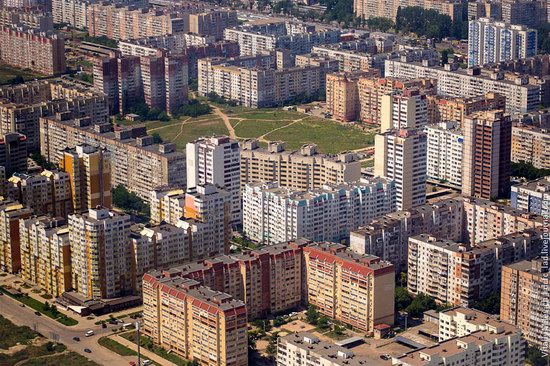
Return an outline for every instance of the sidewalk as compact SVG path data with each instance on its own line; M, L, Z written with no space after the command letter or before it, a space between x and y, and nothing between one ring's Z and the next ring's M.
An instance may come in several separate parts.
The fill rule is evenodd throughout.
M146 349L141 347L140 351L142 356L155 362L163 366L177 366L177 365L165 359ZM134 343L124 338L117 334L108 337L119 343L137 352L137 345ZM143 363L143 358L142 361Z

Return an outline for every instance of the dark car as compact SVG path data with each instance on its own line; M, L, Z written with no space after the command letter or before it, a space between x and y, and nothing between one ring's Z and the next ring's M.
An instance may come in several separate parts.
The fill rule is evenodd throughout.
M33 313L38 316L41 316L42 314L40 312L36 311Z
M391 357L389 354L382 354L384 355L380 355L380 358L384 360L388 360L392 358Z
M84 351L84 352L88 353L92 353L92 352L89 348L85 348Z
M119 323L114 319L110 319L112 320L109 320L109 324L116 325Z
M102 323L101 327L102 325L102 328L107 328L107 324L106 323Z
M79 342L80 340L80 338L76 336L72 338L74 341Z

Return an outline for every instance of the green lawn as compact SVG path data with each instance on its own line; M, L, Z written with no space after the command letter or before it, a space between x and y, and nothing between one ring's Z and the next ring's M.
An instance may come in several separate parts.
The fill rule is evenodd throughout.
M98 364L82 356L75 352L69 352L58 355L37 359L31 359L19 365L24 366L76 366L74 365L83 366L99 366Z
M10 355L0 353L0 366L13 366L22 361L30 359L47 355L54 355L54 354L63 352L67 349L63 344L59 344L51 342L47 342L47 343L40 346L28 346L23 349ZM41 365L43 364L37 363Z
M11 322L0 315L0 349L7 349L17 344L30 344L32 339L36 338L39 335L28 327L24 326L16 326Z
M297 149L302 145L306 143L316 143L322 153L336 153L347 150L352 150L373 145L374 141L374 135L364 133L360 130L342 125L338 123L313 117L309 117L304 120L264 136L267 140L274 141L278 140L285 141L285 146L287 150Z
M293 122L286 120L275 121L257 120L244 120L234 126L236 135L242 138L256 138L265 134L277 128L285 126Z
M150 338L141 334L140 339L141 348L142 347L171 362L175 363L176 365L187 366L191 364L191 362L180 357L175 354L170 353L161 347L154 344ZM122 337L136 344L136 338L134 332L129 332L127 333L121 334Z
M180 123L174 123L168 122L167 127L152 131L152 133L158 133L164 141L171 141L176 143L177 148L183 150L187 143L195 140L200 137L215 135L227 135L228 131L224 123L221 119L212 116L212 119L207 119L191 120L183 125L183 129ZM152 122L151 126L159 127L157 122ZM149 127L149 123L147 123L148 128L155 128L153 127ZM176 137L178 138L174 141Z
M374 165L374 159L369 159L371 160L362 161L361 163L361 167L364 168L373 167Z
M5 84L9 83L12 79L18 75L21 75L25 81L32 80L38 78L44 77L45 76L34 72L30 70L25 70L12 67L0 61L0 84Z
M106 337L103 337L98 340L99 344L104 347L122 356L133 356L137 355L137 352L121 344L110 338Z
M59 312L55 312L50 309L45 311L44 307L44 303L24 295L20 296L14 296L4 290L0 285L0 291L29 307L55 320L64 325L69 326L73 326L79 323L78 321Z
M239 118L251 119L280 120L293 120L303 118L308 116L297 112L291 111L287 111L275 109L261 109L256 111L250 112L250 110L246 112L242 113L238 113Z

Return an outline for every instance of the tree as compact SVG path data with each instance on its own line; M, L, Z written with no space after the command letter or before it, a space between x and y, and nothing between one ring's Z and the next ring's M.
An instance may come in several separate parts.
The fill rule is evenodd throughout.
M43 156L39 153L35 152L31 153L30 154L30 158L38 165L44 169L48 169L48 170L57 168L56 167L56 165L50 162Z
M15 85L20 84L25 82L24 78L20 75L16 75L15 77L10 80L10 84L13 85Z
M548 356L545 357L541 350L535 346L531 346L527 348L526 357L526 363L532 366L546 366L548 363Z
M429 310L433 310L437 308L437 303L436 305L435 299L426 294L420 293L413 299L409 306L408 305L405 309L411 317L418 317L422 316L425 311Z
M329 320L327 317L323 315L324 316L320 316L317 321L317 327L322 330L325 330L329 328L330 327Z
M150 206L143 200L133 192L129 192L124 186L119 185L112 190L112 201L115 206L134 213L139 214L146 216L150 216Z
M48 311L50 310L50 306L49 302L46 301L43 305L43 309L44 311Z
M311 324L314 325L316 325L319 319L319 313L316 308L312 305L310 305L306 313L306 321Z
M529 180L533 180L544 177L550 175L550 169L539 169L534 167L531 163L523 162L517 163L511 163L511 175L517 177L523 177Z
M473 306L473 308L477 309L490 314L500 314L500 293L501 292L497 291L492 293L489 297L483 299L477 302Z
M410 305L412 301L412 297L405 288L401 287L396 287L395 292L395 306L396 310L400 311L405 309Z
M155 144L159 144L163 142L163 140L159 133L156 132L152 134L153 140L153 141Z
M366 23L369 29L370 30L374 30L383 32L387 32L391 29L395 27L394 23L391 19L383 17L374 17L366 20Z
M275 327L279 327L285 324L286 322L285 318L284 318L281 316L277 316L273 321L273 326Z

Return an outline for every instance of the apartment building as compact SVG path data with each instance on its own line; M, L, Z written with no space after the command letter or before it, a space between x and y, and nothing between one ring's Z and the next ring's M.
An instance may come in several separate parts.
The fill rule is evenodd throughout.
M85 144L105 150L109 160L111 173L111 187L122 185L146 201L150 200L150 192L155 188L161 186L185 186L185 154L176 151L174 143L153 144L153 136L148 136L144 127L138 126L122 129L117 127L114 132L111 124L92 125L89 117L75 120L61 120L57 118L42 118L40 122L41 140L41 153L49 162L59 162L63 157L63 151L66 147L74 148L78 145Z
M69 174L73 210L77 213L86 212L91 208L99 206L110 208L112 203L111 194L111 174L109 161L104 151L95 147L85 144L77 145L74 149L66 148L63 152L63 157L59 163L59 167Z
M379 216L395 211L395 187L394 183L383 178L372 178L350 183L335 185L325 185L321 188L308 191L297 191L281 187L276 183L265 183L259 182L246 185L243 192L243 230L248 238L261 243L269 245L298 239L303 237L316 241L329 241L338 242L348 239L350 231L355 230Z
M277 49L284 49L289 50L293 55L310 53L313 46L321 44L338 43L340 36L340 30L334 29L327 29L317 30L316 27L300 23L282 22L271 23L255 25L248 25L225 29L224 34L224 39L230 41L238 42L241 55L256 55L264 51L273 51Z
M186 31L185 19L173 14L153 9L145 9L134 6L126 6L107 3L95 3L87 5L87 26L89 35L93 37L99 37L104 36L113 40L135 39L153 36L163 36L163 35Z
M546 126L537 123L531 124L519 122L513 122L512 126L511 157L511 161L516 163L523 162L532 164L535 168L542 169L550 169L550 135Z
M133 293L142 294L142 276L149 271L159 268L165 268L190 261L191 255L191 238L185 229L169 224L163 222L158 225L150 226L152 225L135 224L130 227L130 235L129 240L133 255L131 268L132 268Z
M397 92L402 92L406 94L413 90L419 90L422 95L431 95L436 93L437 85L437 80L425 79L418 79L402 80L394 78L365 77L361 77L358 82L359 103L360 115L360 120L365 123L381 125L383 106L382 101L384 96L390 94ZM386 100L385 108L391 107Z
M299 67L291 67L283 69L243 67L233 65L230 60L217 59L215 60L207 58L198 60L198 90L200 95L205 96L213 92L220 96L244 106L254 108L261 108L281 105L300 95L313 96L320 92L321 78L321 71L319 66L308 65Z
M448 64L443 67L429 61L417 62L405 62L398 60L387 60L385 66L385 76L408 79L419 78L433 78L438 80L437 93L449 97L463 97L468 98L481 96L491 92L503 95L506 99L506 112L513 114L519 114L537 110L541 102L540 86L529 83L529 79L524 75L516 75L513 80L505 79L503 73L473 68L466 70L460 69L454 64Z
M79 29L85 29L88 25L88 9L96 0L52 0L51 4L52 8L53 21L56 23L64 23Z
M322 341L317 337L310 333L304 332L298 332L278 338L276 366L298 366L302 365L306 362L311 365L320 366L320 365L329 366L354 366L365 365L372 362L365 357L354 355L353 351L347 348L328 342Z
M548 327L550 324L550 314L548 311L548 282L547 278L548 272L542 259L536 259L531 261L523 261L503 266L502 271L501 301L500 312L500 319L516 326L521 329L525 338L530 344L534 344L543 352L549 352L548 333Z
M464 137L460 128L459 122L451 121L446 121L433 125L428 125L425 130L427 135L427 173L428 179L437 180L454 186L458 188L462 188L463 153Z
M15 274L21 270L21 245L19 227L19 220L29 218L32 214L32 210L23 206L19 202L7 200L0 202L0 268L6 272Z
M532 258L540 253L542 230L531 229L478 243L472 246L445 239L439 239L428 234L422 234L409 238L408 255L407 290L414 294L423 293L433 297L440 303L467 307L499 290L501 283L501 274L502 266L519 260Z
M18 25L30 28L36 29L41 32L45 32L54 31L52 13L36 11L37 10L18 9L14 8L10 9L5 8L0 11L0 26L5 26L9 27L14 25Z
M463 131L464 137L463 160L462 189L463 195L489 199L508 196L510 190L510 183L511 165L510 160L512 127L511 116L499 110L481 111L465 117Z
M174 225L184 216L185 198L185 190L181 188L159 187L151 191L150 205L151 211L151 223L157 225L163 222Z
M506 110L506 100L505 96L491 92L481 96L467 98L459 97L455 98L432 94L427 96L428 100L428 124L435 124L444 121L451 121L458 122L460 127L463 126L465 117L475 112L489 110Z
M193 14L189 14L189 31L196 34L213 36L219 40L223 39L225 29L235 27L238 25L237 12L232 10L213 10L211 11Z
M206 184L188 188L185 197L185 202L184 215L186 219L196 220L205 224L203 227L205 240L194 244L192 248L192 254L192 259L210 257L217 255L229 253L229 241L231 237L230 221L231 219L231 194L225 190L210 184Z
M26 136L16 132L11 133L0 134L0 166L3 166L5 174L9 175L17 172L22 173L27 172L27 153L29 149L28 140Z
M416 129L391 129L375 136L375 161L374 172L375 176L381 176L395 181L396 191L396 208L399 210L404 210L423 205L426 199L426 191L427 137L425 133Z
M497 238L525 230L542 227L542 218L535 215L530 215L525 211L512 209L508 206L491 202L486 200L457 197L403 211L387 214L374 220L364 227L350 234L350 248L357 253L374 255L392 263L400 270L407 266L408 241L410 237L425 233L429 233L436 238L445 238L454 242L476 244L483 241Z
M502 20L502 3L489 0L475 0L477 1L468 2L468 7L467 12L468 16L467 20L476 20L480 18L491 18L495 20Z
M372 72L335 73L326 75L326 104L328 113L330 113L335 120L347 122L354 121L360 116L360 105L358 83L361 77L366 76L379 76L379 72L376 71Z
M498 332L498 329L505 329L511 332L520 332L520 329L498 319L498 317L481 311L476 309L464 307L454 307L439 312L439 342L458 337L463 337L478 331L489 331Z
M99 57L94 60L93 72L94 78L94 88L108 96L111 112L124 114L137 102L142 101L150 108L156 108L164 111L169 115L176 113L179 108L188 101L188 85L187 62L185 57L181 55L159 56L153 55L139 57L131 56Z
M237 42L225 41L214 42L215 38L208 36L204 36L192 34L182 34L178 33L169 35L131 40L120 41L118 48L123 56L158 56L159 54L180 55L187 57L188 71L188 77L197 79L198 75L198 59L205 58L211 57L232 58L239 56L239 46Z
M71 187L71 179L69 173L61 171L55 171L45 170L39 173L23 174L16 173L8 179L6 192L6 196L13 201L17 201L32 210L34 215L40 216L45 215L66 218L69 214L73 213L73 203Z
M460 364L466 366L497 364L508 366L517 366L525 364L525 343L521 336L521 332L509 330L505 327L492 330L480 331L474 332L466 336L447 340L436 345L409 352L402 356L392 359L392 365L401 366L447 366Z
M550 176L545 177L524 183L515 185L511 187L511 206L514 208L545 217L550 216Z
M58 297L72 288L72 274L71 255L69 239L69 231L65 221L47 216L39 216L19 221L19 226L21 246L21 276L23 280L32 282L49 294Z
M547 22L548 16L548 9L547 4L543 1L519 0L504 0L500 2L501 6L501 12L502 20L507 23L521 25L532 28L536 28L541 24Z
M59 112L68 118L90 117L93 124L108 122L109 115L108 102L105 95L97 92L86 86L63 79L51 79L47 80L32 81L16 85L0 86L0 133L18 132L26 136L29 151L37 151L40 147L40 139L39 118L45 116L52 116Z
M260 249L237 254L222 255L170 268L162 272L165 277L180 277L197 281L202 285L213 290L226 293L234 298L245 302L249 320L265 317L272 314L293 309L303 304L303 294L305 290L303 282L302 253L302 248L305 243L294 243L290 242L264 247Z
M365 19L376 17L383 17L395 20L399 7L412 7L414 6L421 7L427 10L435 10L440 13L449 16L451 20L460 21L462 18L462 4L463 3L451 0L416 0L412 1L392 0L385 3L381 3L374 0L354 0L354 14L358 17Z
M537 50L537 31L521 25L507 23L494 20L490 18L481 18L477 20L470 20L469 24L468 41L468 66L472 67L488 64L493 64L514 59L519 59L536 56Z
M267 149L261 148L257 140L246 140L241 146L241 185L243 189L245 184L257 182L276 182L281 187L304 191L320 188L325 184L337 184L358 181L361 177L359 161L354 153L342 153L335 155L318 154L316 145L312 144L302 146L300 151L285 151L283 142L269 142Z
M392 294L394 293L395 269L391 263L382 261L377 257L357 254L346 250L346 246L339 244L323 242L303 247L305 269L307 281L307 302L318 309L320 313L349 325L364 332L372 333L377 324L394 324L394 307Z
M0 60L12 66L23 69L28 69L46 75L56 75L66 72L66 67L64 45L64 39L62 33L46 32L42 32L22 26L14 27L0 26Z
M226 136L211 136L213 137L201 138L187 144L186 149L187 187L191 188L200 185L210 184L219 186L231 194L231 225L240 225L242 220L240 188L240 150L239 143Z
M248 366L247 310L243 302L235 299L229 294L212 290L200 285L196 280L178 277L165 277L159 272L151 272L143 276L143 282L144 332L157 344L166 349L187 359L195 360L199 365L218 366L228 365L243 366Z
M90 299L109 298L115 298L133 293L132 266L132 251L129 243L131 220L130 215L114 212L102 207L89 209L88 213L69 215L68 221L70 246L72 265L72 286L76 292Z
M428 120L427 116L428 102L425 94L423 94L417 89L402 91L395 91L389 94L381 96L381 132L385 132L391 129L417 129L422 130L427 124Z

